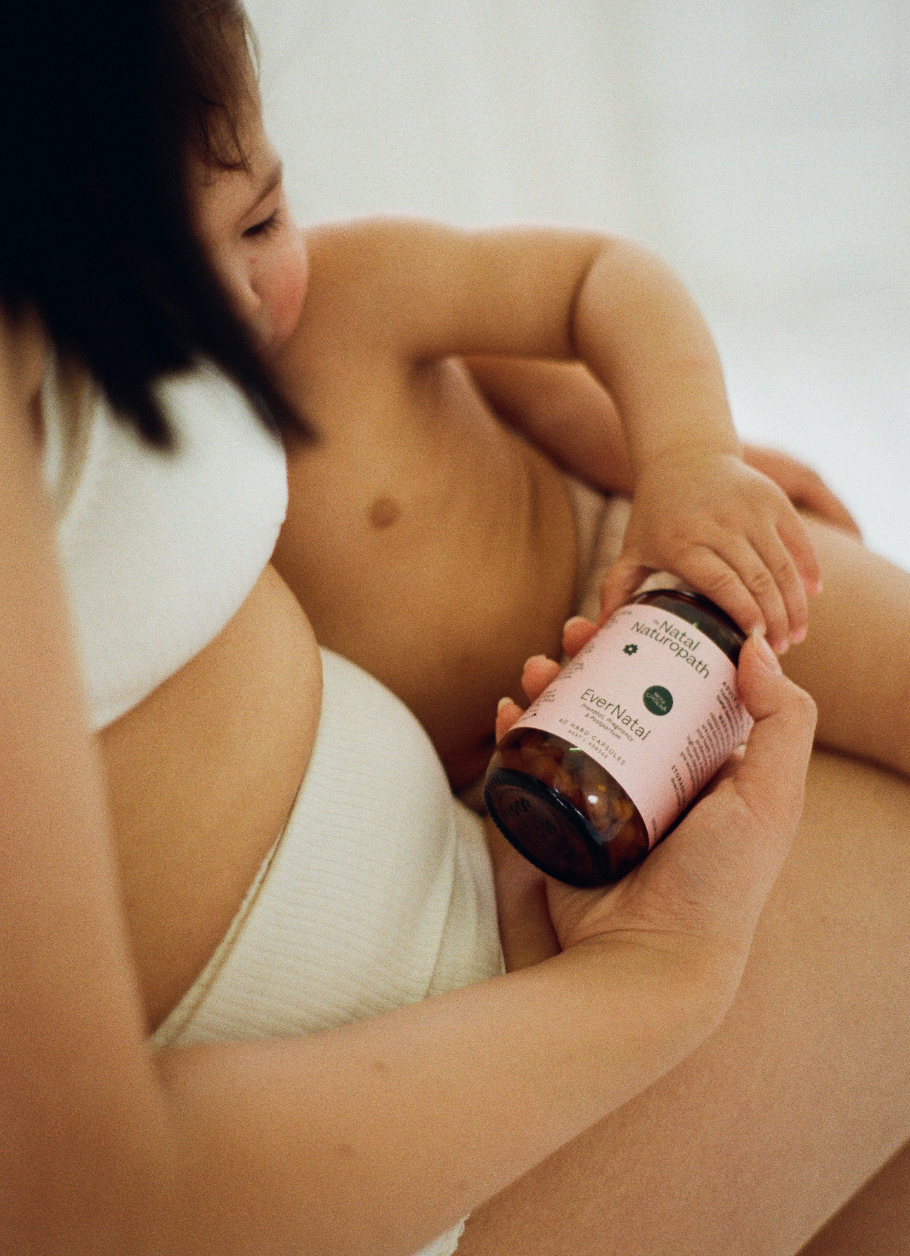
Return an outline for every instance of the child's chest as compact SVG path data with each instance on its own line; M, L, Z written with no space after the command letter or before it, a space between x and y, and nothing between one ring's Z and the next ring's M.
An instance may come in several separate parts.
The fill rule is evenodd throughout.
M494 416L459 363L447 362L408 373L386 366L341 370L308 380L303 403L323 440L289 458L290 506L275 560L309 614L320 642L354 660L391 687L421 718L451 771L459 775L458 761L479 755L474 742L489 735L496 698L516 689L523 661L529 654L558 649L560 628L571 608L576 578L573 518L561 473Z

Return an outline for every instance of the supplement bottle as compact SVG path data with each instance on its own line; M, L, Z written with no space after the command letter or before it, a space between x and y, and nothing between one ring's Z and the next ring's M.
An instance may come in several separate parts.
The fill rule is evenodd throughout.
M486 773L485 798L490 815L507 838L528 860L550 875L571 885L589 887L615 882L640 863L748 733L752 722L736 694L736 667L744 635L725 613L703 596L677 589L658 589L640 594L616 612L502 739Z

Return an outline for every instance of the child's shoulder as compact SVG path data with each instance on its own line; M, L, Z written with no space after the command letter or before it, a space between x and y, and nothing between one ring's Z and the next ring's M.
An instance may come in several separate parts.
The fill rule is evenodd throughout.
M439 221L399 216L374 215L316 224L305 229L307 243L312 255L331 265L357 271L369 266L372 273L380 275L392 271L421 256L431 257L438 252L462 246L476 234Z
M372 342L379 349L416 357L425 350L425 328L437 325L458 270L458 258L463 255L471 234L441 223L413 218L376 216L317 224L304 230L309 266L309 280L300 333L323 346L340 338L363 347Z

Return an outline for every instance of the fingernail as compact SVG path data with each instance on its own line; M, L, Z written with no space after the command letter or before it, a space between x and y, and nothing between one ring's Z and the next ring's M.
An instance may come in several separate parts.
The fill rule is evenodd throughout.
M497 708L497 714L502 712L505 707L510 706L513 700L509 697L503 697L498 701Z
M794 632L791 640L791 644L798 644L805 640L807 633L807 627L801 627Z
M573 616L566 621L563 627L563 632L564 632L577 625L585 625L589 622L584 617L580 616Z
M759 657L763 664L771 671L778 673L782 671L780 663L776 655L769 644L763 631L753 630L751 635L755 641Z

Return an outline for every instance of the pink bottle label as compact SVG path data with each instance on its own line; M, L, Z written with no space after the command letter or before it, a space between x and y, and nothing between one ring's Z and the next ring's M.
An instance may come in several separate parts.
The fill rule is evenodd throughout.
M553 733L588 753L622 786L640 812L653 845L747 735L753 722L738 698L735 666L718 646L684 618L649 605L635 604L620 608L515 725Z

